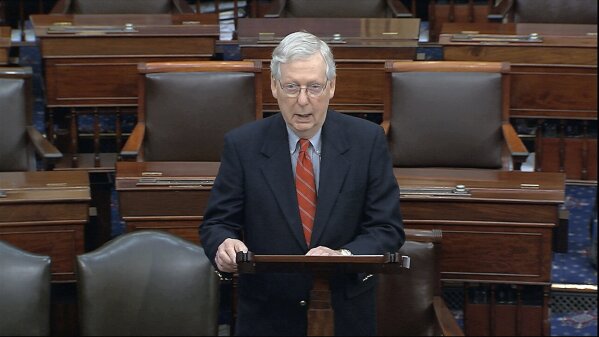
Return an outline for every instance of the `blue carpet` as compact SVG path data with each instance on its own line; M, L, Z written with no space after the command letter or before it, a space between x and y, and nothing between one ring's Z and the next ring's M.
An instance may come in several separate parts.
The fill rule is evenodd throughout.
M592 265L590 261L591 247L591 221L593 205L596 203L596 196L597 190L596 186L566 185L566 200L565 204L570 213L569 220L568 247L568 253L554 253L553 258L552 279L552 283L584 284L597 285L597 271Z
M591 253L596 254L596 246L592 247L592 240L597 240L597 222L593 220L593 208L596 204L597 186L566 185L566 206L570 213L569 220L568 253L554 253L553 259L552 278L553 283L597 285L597 269L591 262ZM596 307L592 310L584 310L561 313L555 312L550 314L551 336L597 336L597 311Z
M597 311L596 309L589 311L572 312L561 314L551 314L550 318L551 330L551 336L597 336Z

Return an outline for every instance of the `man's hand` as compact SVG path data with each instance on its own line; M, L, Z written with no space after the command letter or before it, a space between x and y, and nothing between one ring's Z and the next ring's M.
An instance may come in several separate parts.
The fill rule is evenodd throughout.
M218 269L223 272L233 273L237 271L236 256L237 252L241 251L247 253L248 249L242 241L235 239L228 238L223 241L219 246L216 254L215 261Z
M309 250L306 254L306 256L332 256L347 255L351 255L351 253L347 254L343 254L341 250L334 250L330 248L323 246L319 246ZM350 251L345 250L348 252Z

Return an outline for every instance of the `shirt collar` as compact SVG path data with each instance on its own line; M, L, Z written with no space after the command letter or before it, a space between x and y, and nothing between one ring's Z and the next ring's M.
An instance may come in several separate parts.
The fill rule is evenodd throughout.
M295 134L291 128L287 125L289 148L290 153L292 154L296 151L298 142L300 137ZM309 139L316 153L319 155L321 154L321 134L322 128L319 128L315 135Z

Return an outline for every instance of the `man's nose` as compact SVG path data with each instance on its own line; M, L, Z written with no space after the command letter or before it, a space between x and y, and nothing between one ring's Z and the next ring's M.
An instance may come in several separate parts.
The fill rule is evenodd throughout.
M300 90L299 94L297 98L298 102L298 104L302 105L306 105L309 103L309 99L308 95L307 88L300 88Z

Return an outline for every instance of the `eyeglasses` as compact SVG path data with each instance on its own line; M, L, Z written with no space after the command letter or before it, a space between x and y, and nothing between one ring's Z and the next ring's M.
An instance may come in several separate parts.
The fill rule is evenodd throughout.
M328 81L326 81L324 85L318 83L314 83L307 86L303 87L295 83L290 83L282 84L279 80L280 87L285 93L289 97L298 97L300 94L302 89L305 89L307 95L311 97L317 97L321 96L326 88Z

